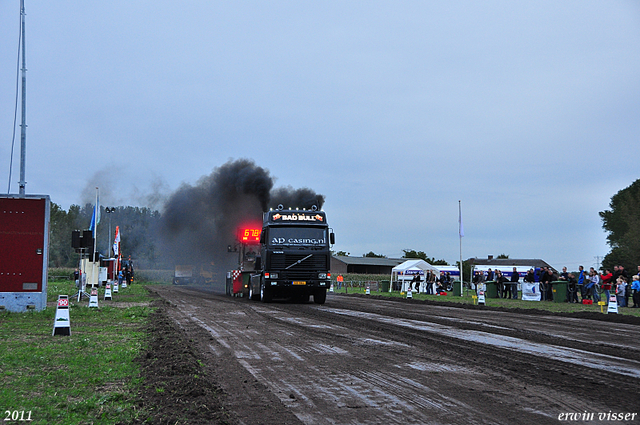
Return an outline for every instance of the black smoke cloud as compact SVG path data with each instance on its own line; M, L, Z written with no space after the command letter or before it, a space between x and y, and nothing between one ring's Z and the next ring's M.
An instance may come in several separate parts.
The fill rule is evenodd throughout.
M165 252L177 264L215 264L222 285L224 277L224 272L237 267L237 255L228 252L227 247L235 244L237 231L240 226L249 225L261 227L262 213L281 204L286 208L311 208L315 205L320 209L324 202L324 197L307 188L295 189L289 186L274 189L274 179L267 170L257 165L250 159L229 160L223 165L214 169L210 175L202 177L195 186L185 184L168 197L162 213L160 236L164 243Z

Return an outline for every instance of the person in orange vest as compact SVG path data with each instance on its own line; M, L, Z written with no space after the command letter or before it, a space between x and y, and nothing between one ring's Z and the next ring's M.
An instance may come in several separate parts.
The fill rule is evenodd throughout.
M342 275L338 275L336 279L337 281L338 290L342 288L343 281L343 277Z

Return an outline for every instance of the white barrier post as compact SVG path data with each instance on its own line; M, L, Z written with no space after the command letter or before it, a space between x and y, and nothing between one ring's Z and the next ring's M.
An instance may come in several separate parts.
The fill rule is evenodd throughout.
M478 293L478 305L486 305L485 298L485 292L486 286L484 283L480 283L477 285Z
M112 295L111 284L109 283L107 283L105 289L104 300L112 300Z
M68 295L59 295L54 323L53 328L52 336L58 335L71 336L70 325L69 306L69 302Z
M98 308L98 299L97 288L92 288L90 297L89 306L91 308Z
M611 294L610 297L608 306L607 310L607 314L618 314L618 310L617 299L615 294Z

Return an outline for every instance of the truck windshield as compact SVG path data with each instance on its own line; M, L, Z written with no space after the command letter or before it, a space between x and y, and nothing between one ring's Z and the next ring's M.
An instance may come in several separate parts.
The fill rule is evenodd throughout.
M268 236L268 242L270 246L301 246L322 247L327 246L327 230L323 228L305 227L273 227L269 229Z

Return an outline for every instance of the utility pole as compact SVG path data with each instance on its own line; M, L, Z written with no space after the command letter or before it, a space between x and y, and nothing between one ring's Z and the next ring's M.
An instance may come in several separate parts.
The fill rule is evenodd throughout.
M21 28L22 50L22 61L21 74L22 78L21 111L21 149L20 170L19 193L21 197L25 196L25 191L26 183L25 179L26 157L26 92L26 40L25 17L26 16L24 4L24 0L21 0Z
M601 266L601 261L602 263L603 257L601 256L595 256L596 264L596 271L599 271Z

